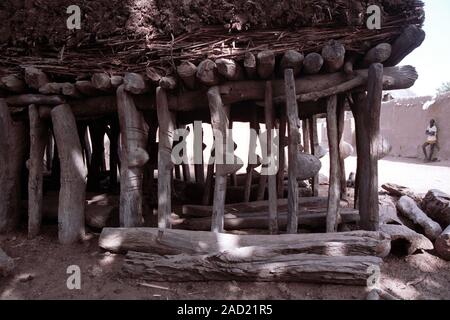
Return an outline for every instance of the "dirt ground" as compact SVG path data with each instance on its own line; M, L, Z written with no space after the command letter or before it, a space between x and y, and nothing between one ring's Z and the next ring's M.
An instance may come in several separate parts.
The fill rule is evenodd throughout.
M3 248L15 261L17 266L14 275L0 280L0 299L176 299L265 299L269 300L280 299L294 300L303 299L366 299L367 288L337 285L319 285L299 283L243 283L231 282L173 283L146 282L122 277L120 272L123 256L103 252L97 245L98 235L92 234L90 239L71 247L63 247L57 243L57 226L45 226L43 235L31 241L27 240L25 230L0 238ZM450 299L450 262L446 262L427 253L423 253L406 258L389 257L383 265L381 279L381 288L403 299ZM81 270L81 290L67 290L66 282L69 276L66 269L72 265L78 265Z
M57 225L45 225L41 236L33 240L27 240L25 228L7 236L0 236L0 244L7 254L15 259L16 267L14 275L7 278L0 278L0 299L181 299L320 299L365 299L368 291L366 287L306 284L302 283L241 283L233 282L171 283L145 282L126 278L121 275L122 256L102 251L97 245L98 234L90 233L89 238L82 243L68 247L60 246L57 241ZM423 253L408 257L399 257L391 256L386 259L381 271L380 288L402 299L450 299L450 262L446 262L428 253ZM450 169L447 162L427 165L415 160L386 159L380 162L380 183L389 182L405 184L418 192L425 192L430 188L440 188L449 193L448 183L450 176ZM66 283L68 278L67 269L71 264L81 267L81 290L68 290ZM353 162L351 158L347 162L348 171L352 168Z

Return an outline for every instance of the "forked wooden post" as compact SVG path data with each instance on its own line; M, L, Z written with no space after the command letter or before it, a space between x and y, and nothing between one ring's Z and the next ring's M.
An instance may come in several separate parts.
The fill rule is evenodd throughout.
M273 174L269 172L272 168L275 169L276 163L274 163L275 159L272 155L273 138L274 138L273 132L274 126L274 118L273 101L272 82L270 81L266 81L265 96L265 116L267 135L267 157L270 161L265 163L267 165L268 183L269 216L269 230L270 234L277 234L279 230L278 225L278 221L277 206L278 202L277 191L277 176L275 171Z
M11 117L10 111L5 100L0 98L0 189L0 233L5 233L10 231L16 227L19 221L20 214L21 186L21 170L24 163L27 146L27 131L24 122L15 122Z
M173 113L169 111L166 91L159 87L156 90L157 113L159 125L158 170L158 227L160 231L170 227L170 215L172 210L171 205L171 197L172 175L173 163L171 157L175 124L175 117Z
M220 233L224 231L224 211L227 183L227 175L223 173L226 171L223 170L226 151L227 132L229 127L229 120L226 113L218 87L214 86L209 89L207 94L211 116L211 123L213 131L216 163L216 167L215 183L213 205L212 220L211 231Z
M298 108L296 96L296 90L293 69L286 69L284 75L285 83L286 105L286 113L289 127L288 144L288 168L289 172L288 177L288 213L287 234L295 234L298 230L298 198L299 194L298 190L297 173L296 167L297 165L297 155L299 152L301 143L301 139L299 129L299 123Z
M326 99L327 109L327 130L329 146L330 162L329 186L327 218L327 232L336 232L339 220L340 202L340 191L339 158L338 128L337 115L337 97L334 95Z
M84 235L85 229L85 202L87 173L87 169L83 161L83 155L79 136L77 131L76 120L69 105L65 104L56 107L51 111L51 115L56 143L61 165L61 186L59 194L58 222L59 228L59 241L63 244L71 244L76 242Z
M308 119L309 125L310 134L309 135L310 138L311 154L317 156L318 154L319 144L318 140L317 121L317 117L314 115ZM319 176L317 173L312 179L312 192L314 197L318 197L319 195Z
M147 137L147 130L143 116L136 108L132 95L125 90L122 84L117 90L117 105L119 118L121 137L121 175L120 180L121 184L120 201L120 225L124 227L136 227L142 225L143 220L142 209L142 187L144 166L149 159L146 149Z
M28 194L28 238L33 239L39 234L42 220L43 190L43 178L44 156L46 146L48 141L49 133L49 128L46 122L40 118L38 107L34 105L30 105L29 108L30 134L30 152L29 167Z

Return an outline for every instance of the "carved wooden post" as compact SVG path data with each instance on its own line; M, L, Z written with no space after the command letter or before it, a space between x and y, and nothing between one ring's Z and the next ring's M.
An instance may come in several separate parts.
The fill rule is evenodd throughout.
M175 115L169 110L168 105L167 95L164 89L158 87L156 90L157 112L159 125L159 141L158 176L158 229L163 230L166 228L170 228L170 215L172 210L171 205L171 197L172 175L173 163L171 157L175 124Z
M317 156L319 145L318 141L317 122L317 118L314 114L312 117L308 119L309 125L310 134L308 135L310 136L311 154ZM312 193L314 197L318 197L319 195L319 176L317 173L312 179Z
M299 125L298 108L296 96L296 92L294 75L292 69L286 69L284 74L286 99L286 112L289 126L288 147L288 168L289 172L288 177L288 214L287 233L294 234L298 232L298 191L297 172L296 168L297 164L297 155L300 149L301 139L299 129Z
M84 234L84 220L86 185L87 170L83 160L83 155L79 136L78 136L75 118L69 105L66 104L55 107L51 112L51 116L53 125L54 133L61 165L61 186L59 194L58 223L59 225L59 241L63 244L72 244L79 240Z
M38 107L31 105L29 107L30 135L30 149L29 170L28 193L28 238L31 239L35 237L39 234L41 225L42 215L43 187L43 173L44 163L43 163L45 148L48 142L49 130L48 125L40 117Z
M21 189L21 172L23 165L27 147L26 128L24 122L17 122L13 121L8 107L4 99L0 99L0 233L5 233L15 228L19 220L20 213Z
M337 110L337 98L335 95L327 98L327 130L329 146L330 164L328 204L327 217L327 232L336 232L339 218L340 204L340 187L339 164L339 154L338 133Z
M224 231L224 209L227 184L227 175L225 174L223 169L225 165L223 163L227 149L226 151L227 132L229 125L229 121L226 112L225 107L223 104L218 87L214 86L208 90L208 98L211 117L211 123L215 140L215 158L220 161L216 165L215 183L213 205L212 222L211 231L220 233Z
M121 177L120 212L120 225L123 227L137 227L141 225L143 221L142 212L142 192L143 170L144 166L150 157L146 151L147 132L142 114L136 109L132 95L124 90L124 84L117 89L117 105L119 118L121 137Z
M341 150L342 146L345 142L343 138L345 123L345 114L346 100L346 96L342 95L338 98L337 116L338 126L338 133L339 155L339 171L341 195L341 199L344 200L347 198L347 185L346 181L345 160L344 155Z
M277 210L278 204L276 180L277 178L276 173L269 174L270 166L276 165L275 161L275 157L272 156L273 137L274 121L273 98L272 85L272 81L266 81L265 94L265 116L267 135L267 155L269 162L265 161L266 166L268 166L268 189L269 211L269 230L270 234L278 234L278 215Z

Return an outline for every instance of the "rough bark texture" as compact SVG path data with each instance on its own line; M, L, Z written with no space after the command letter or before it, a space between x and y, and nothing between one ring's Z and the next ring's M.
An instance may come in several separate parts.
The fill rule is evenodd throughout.
M192 254L208 254L247 247L258 249L264 248L278 254L298 254L302 253L319 254L326 256L364 255L386 257L390 251L390 238L383 233L358 231L351 232L320 234L272 235L246 235L218 234L202 231L167 230L160 236L157 228L104 228L99 239L99 247L112 252L122 252L133 251L162 254L177 254L181 253Z
M4 99L0 99L0 233L4 233L10 231L16 227L19 221L20 213L21 189L21 172L25 159L24 159L27 148L27 132L25 123L21 122L15 122L11 117L10 111Z
M404 196L398 200L397 205L397 209L406 217L413 221L417 225L421 226L424 230L425 234L429 239L433 241L437 239L442 232L442 229L439 224L431 219L419 208L414 200L406 196Z
M117 100L121 137L121 187L120 216L121 226L128 227L134 227L142 224L142 190L143 168L149 157L146 151L147 131L142 114L137 110L131 95L124 90L124 84L117 89Z
M443 227L450 225L450 195L447 194L439 190L430 190L422 201L421 206L428 216L439 223Z
M170 223L169 218L172 210L171 207L172 195L171 191L172 183L172 174L173 164L171 156L175 126L174 115L168 110L167 97L166 92L161 88L157 88L157 111L159 127L158 161L158 228L162 230L170 227Z
M126 274L135 278L160 281L178 282L189 281L228 281L232 280L241 281L272 282L299 282L328 283L348 285L367 285L367 280L370 275L369 269L374 266L381 267L382 259L370 256L328 257L319 255L305 254L279 255L271 253L259 252L255 254L251 249L242 248L216 254L195 256L182 254L174 256L161 256L147 253L129 252L126 257L123 269Z
M421 250L433 250L433 243L426 237L418 233L403 225L386 224L382 224L380 227L380 231L390 236L392 243L392 247L397 249L397 253L405 255L412 255L417 252Z
M436 251L440 257L448 261L450 261L450 226L443 231L443 232L436 241L435 243L435 247Z
M44 154L49 135L49 129L47 124L40 118L38 108L34 105L29 106L30 134L30 149L29 170L28 193L28 237L31 239L38 235L40 231L42 216L43 194L43 180L44 158Z
M87 172L83 159L83 155L74 116L69 105L61 105L54 108L51 113L53 126L53 131L58 149L58 153L61 165L61 186L59 194L58 222L59 228L59 239L62 244L72 244L79 240L84 234L84 220L86 184Z

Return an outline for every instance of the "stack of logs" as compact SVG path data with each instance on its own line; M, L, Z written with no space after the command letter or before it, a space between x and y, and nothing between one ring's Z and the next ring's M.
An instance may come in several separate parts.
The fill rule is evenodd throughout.
M393 240L406 240L408 244L406 250L408 254L412 254L418 250L434 251L438 256L446 260L450 261L450 195L438 190L431 190L423 197L414 193L406 187L400 186L393 184L386 184L382 186L391 197L388 203L385 200L385 209L381 216L382 218L382 224L380 229L391 236Z
M120 135L117 131L109 137L120 153L114 164L120 164L120 224L124 227L136 227L142 225L142 201L144 166L150 158L148 148L156 139L156 130L159 125L158 162L158 227L162 230L170 227L172 163L170 156L173 145L173 129L197 120L208 122L227 139L233 121L251 121L262 102L264 108L262 120L256 117L256 123L265 123L268 128L279 128L284 133L288 127L288 140L282 135L282 145L287 145L289 157L288 211L286 225L288 233L297 233L299 213L297 180L314 178L320 168L316 157L300 152L299 118L305 120L314 128L317 114L326 114L331 158L330 187L327 205L327 232L335 232L341 218L339 201L341 197L342 159L339 153L339 145L342 138L342 115L348 103L356 117L358 160L357 182L362 229L378 230L377 168L379 137L379 116L382 90L411 88L418 76L413 67L393 67L423 41L423 31L411 25L392 45L386 43L378 45L363 55L346 52L344 44L331 40L320 53L303 54L291 50L278 57L272 51L262 51L255 55L248 53L243 62L229 59L205 60L196 66L187 61L176 67L175 74L161 77L149 70L146 75L131 73L123 75L95 74L89 79L68 83L51 82L46 73L31 67L25 68L24 75L9 75L1 78L0 87L6 96L0 99L0 184L4 190L0 194L0 233L9 230L17 224L20 196L20 174L27 152L26 147L27 129L30 129L31 144L27 166L29 170L29 231L31 238L39 232L42 208L43 155L51 126L60 160L59 238L62 243L74 243L84 232L84 217L87 168L84 162L84 147L78 133L77 120L99 118L117 112ZM224 231L224 211L227 176L235 173L240 168L238 161L231 165L216 165L211 231ZM276 202L282 190L284 168L280 168L278 176L268 176L269 206L268 212L269 230L273 233L279 232ZM311 129L311 154L317 153L314 129ZM157 119L144 117L144 112L156 109ZM213 167L208 171L206 185L212 187ZM216 139L214 148L219 149L221 142ZM248 108L245 104L253 104L254 108ZM24 118L30 122L25 126ZM209 107L210 114L204 112ZM286 108L274 108L281 105Z

